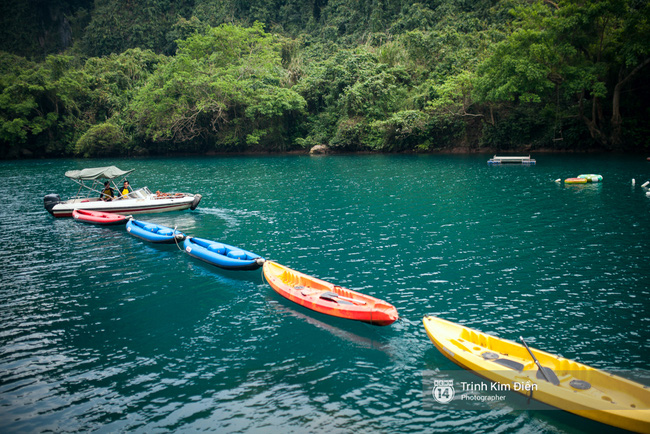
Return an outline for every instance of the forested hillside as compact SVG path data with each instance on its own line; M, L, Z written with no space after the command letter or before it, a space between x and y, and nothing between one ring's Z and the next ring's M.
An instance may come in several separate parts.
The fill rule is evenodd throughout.
M650 3L645 0L434 0L415 3L403 0L5 0L0 7L0 158L55 156L90 156L297 150L324 143L334 150L349 151L528 150L543 149L640 151L650 146Z

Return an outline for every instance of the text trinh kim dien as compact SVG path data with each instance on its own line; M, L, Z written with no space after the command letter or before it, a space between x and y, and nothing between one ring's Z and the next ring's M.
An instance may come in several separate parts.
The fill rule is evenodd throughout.
M486 383L460 382L463 391L533 391L538 391L538 385L534 383L527 382L523 383L517 382L513 382L513 384L494 383L490 383L490 386Z

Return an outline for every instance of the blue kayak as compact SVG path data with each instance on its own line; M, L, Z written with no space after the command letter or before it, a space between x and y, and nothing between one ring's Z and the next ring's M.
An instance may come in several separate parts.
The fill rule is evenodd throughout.
M180 231L164 226L132 219L126 224L126 229L131 235L153 243L165 243L170 244L178 241L179 242L185 239L185 235Z
M191 256L204 261L221 268L232 270L254 270L261 267L265 259L259 255L222 243L205 239L193 237L187 237L184 242L184 250Z

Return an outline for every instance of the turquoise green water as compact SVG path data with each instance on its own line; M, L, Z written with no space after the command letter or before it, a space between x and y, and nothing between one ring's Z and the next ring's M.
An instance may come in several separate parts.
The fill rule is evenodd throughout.
M650 200L640 185L650 178L650 163L636 157L541 155L536 166L488 167L487 156L290 156L78 161L56 160L0 163L0 228L5 240L0 295L0 432L194 432L198 431L235 432L591 432L603 426L560 411L456 410L426 406L423 379L427 371L457 369L429 342L420 320L430 313L515 341L521 334L534 346L608 371L649 370ZM128 235L123 228L99 228L49 216L41 204L44 194L55 192L67 197L77 190L63 175L66 170L111 164L137 171L129 178L134 187L202 193L203 199L198 210L148 215L140 219L178 228L188 234L240 246L298 270L389 301L397 307L401 319L388 328L328 317L302 308L278 296L264 281L260 272L226 272L197 261L172 246L153 246ZM553 180L595 172L605 177L601 185L566 186Z

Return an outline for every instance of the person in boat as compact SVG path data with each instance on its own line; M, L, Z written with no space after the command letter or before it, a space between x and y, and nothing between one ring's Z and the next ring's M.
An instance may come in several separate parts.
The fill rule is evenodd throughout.
M124 180L123 186L120 190L121 197L124 198L130 193L133 191L130 185L128 180Z
M110 183L111 182L107 181L104 183L104 187L100 195L100 200L107 201L112 201L115 196L113 189L110 187Z

